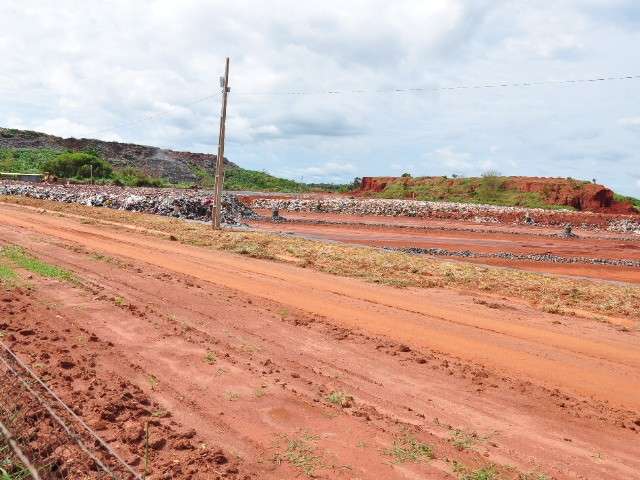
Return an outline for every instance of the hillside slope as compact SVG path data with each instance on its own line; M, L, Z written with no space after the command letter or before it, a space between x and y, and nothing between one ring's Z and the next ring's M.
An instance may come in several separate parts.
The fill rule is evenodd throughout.
M19 149L31 149L64 151L68 150L81 151L93 150L117 168L134 167L151 176L164 178L174 183L183 182L194 182L198 180L197 172L203 170L211 172L215 170L216 155L203 153L183 152L143 145L87 139L63 138L39 132L24 130L0 128L0 148ZM236 165L225 159L225 167L236 167Z
M412 198L420 200L440 200L469 203L483 203L500 205L547 208L570 208L587 211L615 213L639 213L633 203L634 199L620 197L607 187L589 182L566 178L526 177L490 176L463 178L431 177L363 177L361 187L357 193L364 196L374 196L380 198Z

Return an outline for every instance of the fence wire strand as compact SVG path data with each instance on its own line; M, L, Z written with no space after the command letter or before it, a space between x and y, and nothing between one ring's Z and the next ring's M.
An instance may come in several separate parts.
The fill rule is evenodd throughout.
M0 473L14 480L32 479L36 480L107 479L142 480L141 476L128 465L32 371L4 344L0 343Z

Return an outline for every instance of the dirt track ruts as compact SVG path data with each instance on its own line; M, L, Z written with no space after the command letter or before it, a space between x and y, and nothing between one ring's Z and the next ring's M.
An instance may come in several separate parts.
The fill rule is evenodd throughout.
M435 350L473 364L483 365L496 374L578 396L588 403L589 399L636 412L640 410L640 352L637 334L620 332L592 322L575 318L563 318L558 326L556 316L543 314L520 302L504 298L505 308L487 308L473 302L474 295L447 289L393 289L286 265L178 244L110 226L95 225L3 205L0 209L0 238L17 243L29 236L29 247L45 255L49 249L32 238L48 238L147 265L152 271L158 269L205 283L205 288L220 288L321 318L335 327L361 332L367 338L383 337L417 352ZM379 366L354 358L343 358L349 377L362 370L364 377L386 378L388 402L402 392L422 404L415 394L424 389L426 395L435 399L434 385L442 389L438 401L465 412L473 422L487 428L486 416L517 434L523 446L542 455L546 444L560 450L548 454L558 462L571 451L577 456L592 448L599 448L619 457L613 471L631 478L633 449L626 437L631 432L597 422L565 426L581 441L565 449L562 438L550 439L562 435L561 411L550 414L542 426L534 418L544 413L548 406L531 404L527 413L525 396L514 402L509 391L476 399L461 394L453 379L451 385L426 367L424 377L415 361L407 373L415 384L409 389L408 378L394 378L399 374L385 368L382 359ZM139 340L126 333L127 328L138 329L142 339L152 334L147 327L120 324L113 318L115 325L100 327L114 338L140 346ZM155 358L166 358L166 366L179 375L179 367L170 363L170 353L177 344L139 350L149 366ZM86 260L77 260L71 253L57 257L99 279L102 275ZM144 292L143 282L124 275L122 289L139 289L139 302L149 301L153 292ZM322 356L330 353L293 335L292 354L298 349ZM198 413L182 413L186 419L197 417ZM246 329L255 331L256 325L247 324ZM169 297L170 290L159 293Z

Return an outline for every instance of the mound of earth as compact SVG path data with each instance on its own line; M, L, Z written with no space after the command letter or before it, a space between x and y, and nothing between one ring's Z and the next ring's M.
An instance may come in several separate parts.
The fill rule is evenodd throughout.
M392 198L411 198L427 200L474 201L493 200L487 203L500 203L504 201L513 206L563 206L575 208L576 210L606 213L633 214L638 212L630 202L616 200L612 190L602 185L566 178L526 177L461 178L431 177L363 177L361 188L357 193L363 195L373 195Z
M184 152L143 145L89 139L63 138L39 132L24 130L0 128L0 148L25 149L48 149L64 151L95 151L117 168L134 167L143 171L148 175L167 179L172 182L195 182L198 178L195 172L201 169L211 172L215 172L216 155L203 153ZM225 167L238 167L224 158Z

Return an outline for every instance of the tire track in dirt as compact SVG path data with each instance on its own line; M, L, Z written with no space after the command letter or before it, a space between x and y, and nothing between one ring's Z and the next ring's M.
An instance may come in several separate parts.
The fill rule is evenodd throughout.
M137 244L149 238L128 239L120 230L115 232L122 240L112 240L112 227L106 233L101 228L58 219L77 240L61 241L59 226L54 228L54 237L28 230L0 226L0 238L26 246L53 263L61 263L104 289L106 299L81 298L67 287L52 291L56 304L66 305L67 316L115 343L121 359L109 360L123 372L135 367L136 381L152 396L171 409L183 424L206 432L214 442L255 458L271 459L273 434L293 425L306 424L329 435L320 441L329 456L365 469L362 478L449 478L441 461L423 467L381 465L382 449L388 446L395 422L414 424L429 433L427 441L437 446L438 458L448 456L472 465L479 457L447 448L448 425L478 431L481 437L492 435L476 448L490 455L491 461L519 466L523 471L540 470L559 478L633 478L638 465L636 434L599 420L597 413L588 413L586 402L566 397L566 389L542 396L526 382L503 383L476 365L468 369L455 358L435 356L393 341L395 335L377 339L365 328L360 337L346 329L340 318L310 316L305 309L296 310L287 302L274 302L254 293L167 270L143 255L135 259L134 254L141 251ZM329 420L318 406L331 389L340 389L356 396L356 408ZM242 276L282 287L282 271L270 272L269 267L279 265L228 255L242 264ZM472 296L431 291L425 300L467 311L490 311L486 316L504 314L473 303ZM97 262L81 254L85 244L88 251L108 252L94 245L134 248L123 256L113 252L114 258L124 258L124 267ZM629 337L597 324L593 331L572 325L574 334L612 342ZM187 265L194 273L204 269L226 276L227 272L211 265L219 252L208 251L205 259L190 253ZM533 311L517 319L524 306L518 305L518 312L508 311L507 321L550 329L550 318L542 322ZM220 367L230 370L217 380L204 372L213 370L201 361L207 348L215 349ZM268 384L267 405L248 399L247 385ZM364 301L361 290L354 288L354 305L385 314L389 308ZM295 478L295 471L278 469L261 473L260 478ZM135 308L113 307L117 294L132 302ZM366 442L374 452L356 453L355 440ZM241 393L242 398L233 402L223 397L227 388ZM148 374L156 374L160 386L149 392ZM332 281L325 288L339 293L344 285L332 285L340 278L324 276ZM379 291L403 295L406 291L363 284ZM181 246L171 242L159 242L158 253ZM350 418L366 421L355 414L370 416L367 429ZM161 254L168 266L179 251ZM348 302L348 297L332 294L330 298ZM342 478L343 471L330 473L328 478ZM278 318L282 309L287 308L287 321ZM396 318L413 315L401 309ZM605 460L590 458L597 451ZM165 318L171 312L181 321ZM380 413L391 418L377 420ZM187 252L204 250L184 247ZM462 335L473 327L463 326ZM309 276L315 273L293 269ZM41 214L33 219L46 222Z
M285 265L186 246L132 234L125 235L99 227L75 224L67 220L3 208L0 218L5 222L69 240L114 254L127 256L241 291L280 302L286 305L330 318L335 322L351 328L361 328L374 334L385 335L418 348L428 348L450 353L474 361L479 361L512 374L530 376L549 386L557 386L636 410L640 410L640 353L635 336L592 340L580 339L522 325L530 320L535 323L539 313L521 309L518 313L520 325L514 325L512 312L484 312L475 305L469 305L469 299L450 291L439 292L410 290L399 291ZM444 297L445 307L433 307L442 302Z

